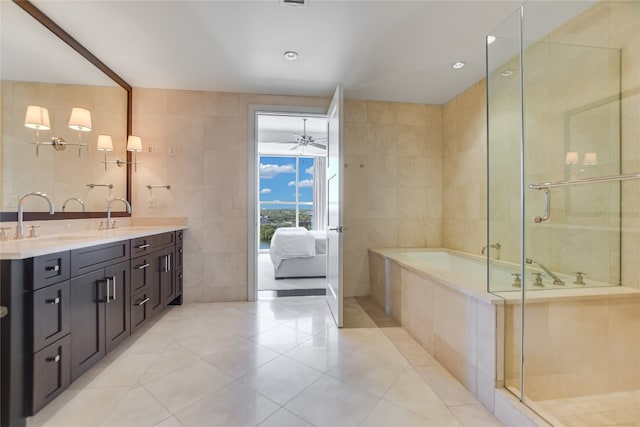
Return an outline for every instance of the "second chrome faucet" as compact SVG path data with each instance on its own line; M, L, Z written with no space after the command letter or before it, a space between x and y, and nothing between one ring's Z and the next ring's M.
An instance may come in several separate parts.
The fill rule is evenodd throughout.
M125 204L127 212L128 213L130 214L132 210L130 204L126 199L122 198L116 198L108 200L107 205L107 218L106 229L111 229L115 228L115 220L112 224L111 219L111 206L113 202L118 201L119 201Z

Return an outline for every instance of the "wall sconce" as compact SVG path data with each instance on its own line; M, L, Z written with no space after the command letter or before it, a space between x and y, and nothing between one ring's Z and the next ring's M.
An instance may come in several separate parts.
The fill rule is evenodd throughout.
M107 163L115 163L118 167L122 167L123 165L130 164L134 164L134 171L137 171L137 164L139 164L136 159L136 153L142 151L142 146L141 137L133 135L129 135L127 143L127 151L134 152L134 158L133 162L129 162L122 160L118 158L112 161L106 161L106 151L113 151L113 145L110 136L106 135L99 135L98 141L98 145L97 149L105 152L105 158L103 162L105 165L105 172L107 167ZM101 142L101 136L102 138L102 145Z
M583 160L583 164L586 165L596 165L597 163L597 154L594 152L587 152L589 153L585 153Z
M97 150L104 152L104 161L103 161L106 173L107 169L107 163L110 163L107 161L106 152L113 152L113 146L112 139L110 135L98 135Z
M572 165L578 164L579 158L578 152L572 151L566 153L565 162L565 164L569 165L574 164Z
M38 139L40 130L50 130L50 122L48 109L40 106L27 106L24 124L26 128L36 129L36 136ZM79 108L73 108L71 118L69 122L69 127L81 131L91 131L91 126L90 111ZM63 137L52 137L50 141L37 141L33 143L36 145L36 156L39 156L39 145L51 145L57 151L64 151L67 145L79 146L78 154L81 158L82 147L87 145L83 143L67 143ZM82 110L77 112L75 110Z

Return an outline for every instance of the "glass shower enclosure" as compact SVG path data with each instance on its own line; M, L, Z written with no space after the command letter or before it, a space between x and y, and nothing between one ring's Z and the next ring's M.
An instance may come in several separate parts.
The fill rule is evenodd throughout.
M601 2L585 9L569 20L541 33L542 22L567 5L563 2L528 2L493 31L487 41L488 216L488 245L501 245L501 260L488 257L488 290L504 298L504 386L553 425L575 425L598 417L619 424L640 422L640 284L638 262L640 258L640 143L640 2ZM506 282L504 271L513 272Z

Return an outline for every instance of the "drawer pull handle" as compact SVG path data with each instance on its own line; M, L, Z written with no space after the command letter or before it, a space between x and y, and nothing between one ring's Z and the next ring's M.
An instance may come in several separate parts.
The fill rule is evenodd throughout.
M146 298L141 301L135 304L138 306L141 306L147 303L150 299L148 296L147 298Z
M60 266L58 265L54 265L56 266L47 266L45 267L45 271L51 271L58 272L60 270Z
M144 249L150 246L150 244L146 243L144 244L139 245L138 244L137 249Z
M45 360L48 362L52 362L56 363L60 361L61 360L61 356L59 354L54 357L49 357Z
M61 298L57 297L53 299L50 299L46 300L46 303L49 304L60 304L60 299Z
M144 263L146 264L136 266L137 269L144 269L150 266L150 264L148 263Z

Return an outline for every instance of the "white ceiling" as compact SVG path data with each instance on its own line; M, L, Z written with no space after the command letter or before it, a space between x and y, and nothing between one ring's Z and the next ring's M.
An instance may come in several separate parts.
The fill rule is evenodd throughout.
M303 134L304 125L303 118L306 118L306 129L305 134L313 137L317 139L327 137L327 119L319 117L309 117L273 114L260 114L257 121L258 149L259 154L264 155L293 155L316 156L326 156L326 150L308 145L302 146L296 143L296 136Z
M519 8L520 0L488 1L312 0L304 7L282 6L279 0L156 1L152 0L104 1L32 0L37 6L134 87L144 87L317 96L329 96L337 84L343 85L346 98L443 104L483 77L485 73L485 36ZM585 1L533 1L543 9L552 7L540 22L540 31L548 31L593 3ZM286 61L281 54L288 50L295 50L301 55L297 61ZM451 70L451 64L460 59L468 64L461 70Z

